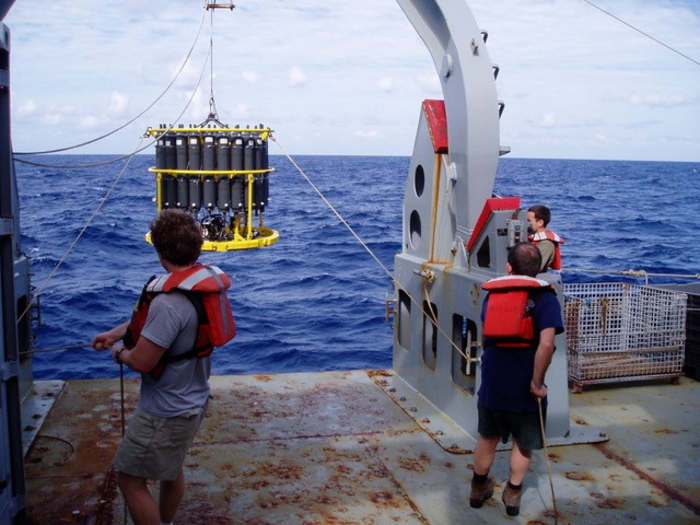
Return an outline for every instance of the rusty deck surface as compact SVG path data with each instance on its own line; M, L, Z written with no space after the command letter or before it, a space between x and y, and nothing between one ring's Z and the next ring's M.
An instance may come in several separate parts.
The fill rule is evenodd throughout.
M498 452L491 472L497 484L494 497L478 510L470 508L467 500L473 457L468 451L452 452L431 437L416 420L387 394L386 383L394 378L392 371L354 371L321 373L213 377L210 411L186 462L187 489L176 524L363 524L423 524L440 525L501 523L554 524L554 514L544 453L536 453L526 482L520 517L507 517L500 497L508 473L508 451ZM604 443L549 447L559 524L699 523L700 512L700 383L684 378L679 385L663 384L599 388L571 396L572 425L594 428L610 438ZM124 505L116 487L111 462L121 435L121 399L118 379L37 383L37 405L52 405L45 419L36 411L36 435L26 454L27 506L31 524L73 523L113 525L124 523ZM126 420L137 402L138 382L126 381Z

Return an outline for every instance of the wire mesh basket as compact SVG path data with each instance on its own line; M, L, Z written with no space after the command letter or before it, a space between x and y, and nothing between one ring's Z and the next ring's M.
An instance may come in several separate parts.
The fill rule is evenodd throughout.
M687 296L683 293L627 283L573 283L564 285L565 319L567 340L568 373L576 391L586 384L618 382L667 377L679 377L682 373L685 349Z

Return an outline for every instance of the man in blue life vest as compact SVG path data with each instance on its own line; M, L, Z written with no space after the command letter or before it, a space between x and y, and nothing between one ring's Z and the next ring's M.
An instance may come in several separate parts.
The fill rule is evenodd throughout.
M481 382L478 393L478 429L480 436L474 452L474 475L471 483L470 506L478 509L493 495L494 483L488 476L499 440L506 443L511 435L513 439L508 483L504 488L502 498L508 515L515 516L519 514L523 480L530 463L532 451L543 448L539 416L539 399L545 416L547 389L544 380L555 349L555 335L564 332L561 309L554 290L547 282L535 278L541 266L541 254L533 244L519 243L509 251L507 265L508 275L484 283L483 288L489 292L485 300L482 312L483 330L483 352L481 368Z
M210 392L209 381L211 366L210 354L216 341L221 342L221 331L226 332L229 339L236 335L226 291L230 284L228 277L218 268L197 263L203 241L200 227L190 214L169 208L161 212L151 224L151 239L161 263L168 274L150 280L142 292L131 320L95 337L91 344L97 351L111 348L112 360L141 373L141 384L139 404L130 421L114 461L118 474L117 483L126 501L133 522L137 525L159 525L172 523L185 490L183 466L188 449L196 435L207 408ZM155 501L148 488L148 480L160 480L159 502ZM122 339L125 346L114 344Z
M562 265L560 245L565 243L564 239L559 236L555 233L546 229L551 219L551 212L545 205L534 205L528 209L527 216L529 233L528 240L539 248L542 258L540 272L544 272L550 268L554 270L561 270Z

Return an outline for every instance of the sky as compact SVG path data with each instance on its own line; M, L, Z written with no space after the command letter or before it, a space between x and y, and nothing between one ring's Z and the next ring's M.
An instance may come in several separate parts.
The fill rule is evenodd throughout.
M202 0L39 1L17 0L4 21L11 33L11 90L14 151L29 152L62 148L88 141L117 129L160 100L135 122L102 140L67 153L127 154L146 144L141 138L146 129L164 123L199 124L209 115L212 92L218 119L231 126L263 124L273 129L278 146L271 145L271 154L312 155L411 155L423 99L443 98L436 70L427 49L395 0L237 0L235 10L205 11ZM469 0L469 6L480 28L489 32L487 50L491 61L501 68L495 87L506 108L500 122L501 144L511 147L511 157L627 160L700 161L700 0L591 0L595 4L666 45L661 45L581 0ZM207 60L211 41L213 61Z

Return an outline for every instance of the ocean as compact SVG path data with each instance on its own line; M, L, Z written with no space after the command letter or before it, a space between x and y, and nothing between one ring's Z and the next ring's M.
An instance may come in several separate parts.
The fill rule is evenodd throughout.
M238 337L213 355L214 374L272 373L391 368L392 328L385 320L385 298L392 295L391 278L330 209L284 156L271 155L270 203L266 211L265 225L280 232L280 242L259 250L202 254L201 262L218 265L234 278L230 295L237 323ZM111 157L86 155L52 155L21 157L50 166L74 166L64 169L16 163L21 209L22 249L32 260L33 283L41 299L41 323L36 332L34 371L36 379L65 379L118 377L119 371L107 352L95 352L88 346L94 335L126 320L147 277L162 272L152 247L143 238L155 213L153 155L140 155L111 164L100 164ZM501 158L494 191L500 196L521 196L525 207L540 203L550 206L553 216L550 228L566 239L563 251L565 269L613 272L634 269L652 273L694 275L700 273L700 245L694 236L700 200L700 163L515 159ZM410 157L301 156L294 159L379 261L390 270L401 243L402 200ZM611 274L564 271L564 282L629 281L644 285L643 280ZM678 278L652 277L652 284L692 281ZM90 168L74 167L98 163Z

